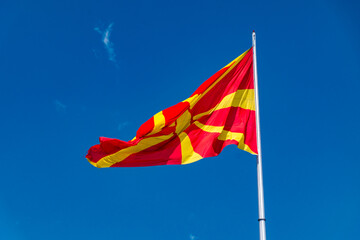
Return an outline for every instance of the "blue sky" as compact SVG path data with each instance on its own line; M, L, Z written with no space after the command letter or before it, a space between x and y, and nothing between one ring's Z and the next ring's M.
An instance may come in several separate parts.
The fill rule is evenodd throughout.
M157 112L187 98L207 78L251 46L251 31L256 29L262 136L266 222L268 239L351 239L360 234L360 184L358 151L360 139L358 90L360 86L360 34L359 3L355 1L123 1L94 0L33 1L10 0L0 2L0 102L1 108L0 239L19 240L65 239L180 240L258 239L256 164L255 157L232 146L227 147L221 155L184 166L167 166L144 168L95 169L84 157L89 147L98 143L99 136L131 140L140 125Z

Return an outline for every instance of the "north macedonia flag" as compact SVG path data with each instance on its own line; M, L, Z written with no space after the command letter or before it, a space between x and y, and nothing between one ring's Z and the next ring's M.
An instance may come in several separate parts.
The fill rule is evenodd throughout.
M256 129L255 100L253 70L253 56L252 47L220 70L207 80L187 99L156 114L139 127L134 139L128 142L100 136L100 144L91 147L86 157L91 164L98 168L111 167L133 167L163 165L186 164L194 162L203 158L217 156L226 145L235 144L238 148L257 155Z

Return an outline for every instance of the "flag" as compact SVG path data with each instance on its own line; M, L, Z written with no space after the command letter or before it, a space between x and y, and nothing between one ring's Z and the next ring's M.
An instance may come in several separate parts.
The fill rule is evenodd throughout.
M238 148L257 155L255 100L253 68L253 49L250 48L216 73L202 84L189 98L156 114L139 127L135 137L129 141L124 141L112 138L100 137L100 144L91 147L86 157L91 164L98 168L111 167L133 167L163 165L190 164L203 158L217 156L226 145L235 144Z

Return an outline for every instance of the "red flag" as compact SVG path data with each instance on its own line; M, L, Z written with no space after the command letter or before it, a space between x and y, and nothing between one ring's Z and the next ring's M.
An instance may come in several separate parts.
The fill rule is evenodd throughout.
M161 165L186 164L194 162L203 158L215 156L219 154L226 145L235 144L241 149L257 155L254 84L253 73L253 58L252 47L207 80L187 99L154 115L139 128L134 139L127 142L115 139L100 137L100 144L91 147L86 157L92 165L100 168L107 167L132 167Z

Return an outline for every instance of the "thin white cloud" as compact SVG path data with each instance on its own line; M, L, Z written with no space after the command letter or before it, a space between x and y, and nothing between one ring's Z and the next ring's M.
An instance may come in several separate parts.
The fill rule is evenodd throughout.
M64 113L66 112L67 106L58 100L56 99L54 102L55 107L58 112Z
M190 240L194 240L198 238L194 235L192 234L189 235L190 239Z
M125 127L129 125L129 122L122 122L120 124L119 122L117 129L119 130L117 131L122 131Z
M102 40L104 44L104 46L108 54L108 59L113 62L116 63L116 55L114 49L113 44L110 40L110 36L112 31L113 23L110 23L107 28L103 31L99 28L98 27L94 28L95 31L102 35Z

